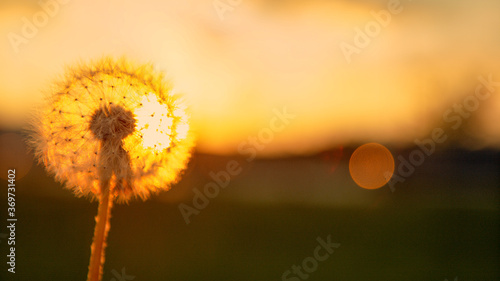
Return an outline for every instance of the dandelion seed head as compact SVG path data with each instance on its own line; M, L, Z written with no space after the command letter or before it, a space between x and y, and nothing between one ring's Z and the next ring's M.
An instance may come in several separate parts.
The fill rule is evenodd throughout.
M47 100L36 115L32 123L33 134L30 142L38 159L55 178L80 196L96 197L100 192L99 181L110 180L111 191L118 201L126 201L133 197L145 199L152 193L169 189L186 167L195 140L189 126L189 120L186 107L178 94L173 94L171 85L164 81L163 74L153 71L152 65L135 65L124 59L117 60L109 58L105 58L98 61L69 68L65 77L53 85L47 96Z

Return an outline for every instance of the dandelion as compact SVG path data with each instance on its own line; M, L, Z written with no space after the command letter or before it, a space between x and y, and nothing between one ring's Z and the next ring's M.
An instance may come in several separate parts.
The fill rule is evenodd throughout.
M186 109L179 95L172 93L172 87L164 81L162 74L155 73L151 65L135 65L124 59L117 60L105 58L95 62L69 68L66 75L52 87L46 101L34 119L30 142L38 159L55 178L78 196L84 196L99 200L99 205L91 252L88 280L101 280L104 252L113 202L126 202L133 198L147 199L151 194L163 190L168 190L186 167L194 141L191 133Z

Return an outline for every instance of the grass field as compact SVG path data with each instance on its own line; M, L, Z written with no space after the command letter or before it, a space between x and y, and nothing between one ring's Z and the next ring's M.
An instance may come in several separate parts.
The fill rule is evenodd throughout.
M210 157L197 154L184 180L172 190L145 202L135 201L127 205L116 205L113 212L103 280L119 280L112 271L121 276L122 268L127 275L120 280L282 280L282 274L294 265L301 265L304 259L313 255L319 237L325 239L331 234L331 241L341 245L325 261L319 262L316 270L308 275L308 280L446 280L500 280L500 214L498 210L498 164L495 153L487 152L455 152L434 156L392 194L387 187L374 191L365 191L350 183L345 172L345 160L341 161L338 170L331 174L319 172L323 164L312 158L280 160L257 160L242 177L237 178L187 225L178 209L178 202L191 202L189 193L177 201L165 200L205 181L201 165ZM16 273L14 277L4 269L0 273L0 280L85 280L97 204L82 198L78 199L47 176L41 168L35 166L27 177L17 182ZM280 196L284 181L294 190L304 189L297 198ZM325 190L338 185L340 190L333 194L347 198L328 205L324 203L331 197ZM252 190L256 191L251 200L241 200ZM2 242L2 253L7 252L6 243ZM324 194L323 200L318 199L317 193ZM294 167L305 174L294 172ZM275 189L274 193L264 192Z

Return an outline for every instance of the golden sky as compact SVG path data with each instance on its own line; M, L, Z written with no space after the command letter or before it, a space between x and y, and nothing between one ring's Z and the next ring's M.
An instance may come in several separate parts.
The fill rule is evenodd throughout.
M42 93L56 76L63 73L65 65L99 58L104 55L123 56L142 62L151 62L174 83L176 92L184 93L193 113L193 126L198 132L197 149L202 152L227 154L234 153L252 137L268 133L277 111L285 111L295 117L282 124L279 131L274 130L268 143L262 144L261 155L312 153L339 144L373 141L403 145L412 143L414 139L427 137L434 127L446 125L442 115L472 94L479 84L477 77L492 75L492 81L500 81L500 3L496 1L401 1L399 13L392 13L386 27L379 24L379 30L359 52L351 55L349 64L340 46L343 42L354 46L358 28L363 30L376 20L372 12L388 11L390 1L247 1L228 6L231 1L198 0L194 1L110 1L44 0L45 6L36 1L0 1L0 127L17 127L42 97ZM474 136L473 147L500 145L500 98L494 93L467 117L468 124L458 128L466 136ZM35 30L23 35L27 21L35 25ZM23 37L25 41L13 43L12 34Z

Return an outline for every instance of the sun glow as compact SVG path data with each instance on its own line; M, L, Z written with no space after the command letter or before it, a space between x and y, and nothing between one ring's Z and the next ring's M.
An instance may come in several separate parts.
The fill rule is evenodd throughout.
M173 115L169 111L167 106L159 103L157 97L152 93L148 93L141 101L141 106L137 108L136 112L137 128L142 138L143 146L146 148L151 148L157 151L161 151L166 148L170 147L171 143L173 120Z

